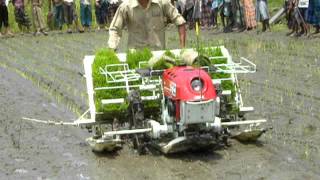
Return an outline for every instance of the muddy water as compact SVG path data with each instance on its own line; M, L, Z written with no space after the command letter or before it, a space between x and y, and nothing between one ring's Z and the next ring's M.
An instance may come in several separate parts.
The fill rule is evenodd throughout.
M186 153L168 156L157 154L138 156L128 146L118 153L94 155L83 140L90 135L84 130L70 127L57 127L28 123L21 121L22 116L42 119L71 120L78 116L73 113L83 111L87 108L84 79L80 76L83 72L82 63L83 56L87 54L93 54L98 48L105 47L107 38L106 32L81 34L63 35L53 34L47 37L34 38L27 36L10 39L0 39L0 80L0 144L0 179L318 179L320 175L319 138L320 121L319 116L320 95L318 90L320 86L319 53L319 39L312 40L302 39L298 40L284 37L285 32L263 34L258 36L254 33L232 34L222 34L202 32L203 42L209 40L215 44L223 44L231 51L235 58L245 56L257 64L258 72L253 75L240 75L241 85L246 105L254 106L257 111L248 118L266 118L270 120L266 126L274 128L263 136L257 144L241 144L235 141L231 141L231 147L212 150L206 152ZM167 43L169 48L177 47L177 38L173 32L169 34ZM188 32L189 45L194 38L193 32ZM122 44L120 51L125 48Z

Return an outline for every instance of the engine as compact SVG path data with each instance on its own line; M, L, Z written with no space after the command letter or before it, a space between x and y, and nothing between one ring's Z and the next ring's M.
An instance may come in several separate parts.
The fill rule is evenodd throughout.
M216 94L216 90L212 82L211 78L207 72L200 68L196 68L191 66L178 66L165 70L163 74L163 91L164 95L163 110L163 118L167 124L177 124L179 132L196 127L202 127L214 123L216 115L219 114L219 107L220 109L219 98Z

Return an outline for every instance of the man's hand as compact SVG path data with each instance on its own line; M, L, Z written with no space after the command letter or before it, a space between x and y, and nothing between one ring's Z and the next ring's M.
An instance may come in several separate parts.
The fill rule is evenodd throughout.
M186 31L185 24L181 24L183 25L179 25L178 28L180 43L180 47L182 50L185 46L186 35Z

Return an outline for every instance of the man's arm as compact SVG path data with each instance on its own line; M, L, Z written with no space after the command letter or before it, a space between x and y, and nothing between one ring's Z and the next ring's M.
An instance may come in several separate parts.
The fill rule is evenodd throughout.
M169 18L171 22L178 26L178 29L180 41L180 47L183 48L185 47L186 34L186 30L185 25L186 21L184 19L181 14L179 14L178 10L171 4L169 0L163 0L163 8L165 17Z
M109 32L109 37L108 44L109 48L113 49L117 49L120 39L122 35L122 30L126 24L127 20L125 4L121 4L117 10L114 16L110 25Z
M181 24L183 25L179 25L178 28L180 43L180 47L181 49L185 48L186 33L186 29L185 24Z

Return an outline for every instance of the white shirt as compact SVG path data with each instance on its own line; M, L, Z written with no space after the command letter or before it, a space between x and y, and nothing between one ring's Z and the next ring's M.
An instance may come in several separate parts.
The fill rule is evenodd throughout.
M299 2L298 7L301 8L308 8L309 4L309 0L299 0Z

